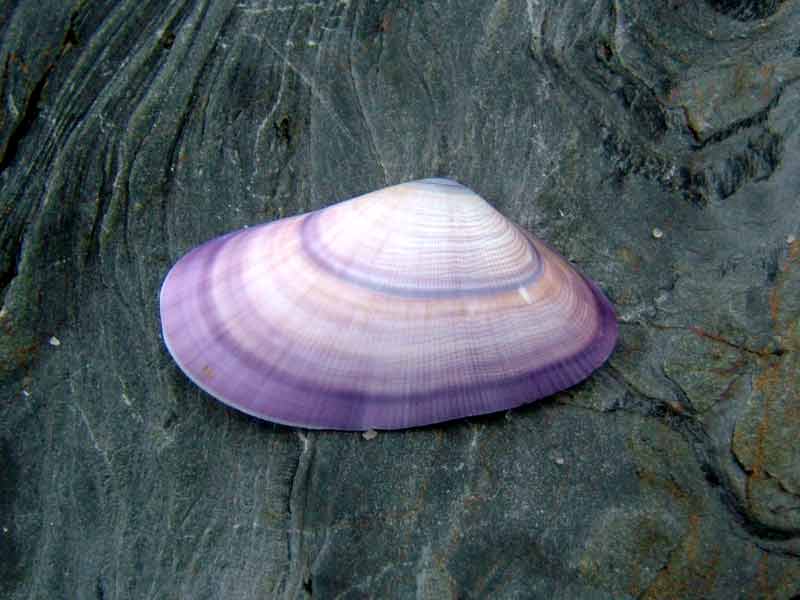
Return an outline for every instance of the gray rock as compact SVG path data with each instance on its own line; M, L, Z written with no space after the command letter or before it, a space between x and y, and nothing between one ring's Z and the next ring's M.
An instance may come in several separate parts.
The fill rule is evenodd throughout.
M796 598L800 591L800 195L800 8L796 3L767 1L651 2L404 2L253 0L165 3L122 0L74 4L9 2L1 10L0 213L0 596L11 598L491 597L496 598ZM507 215L546 239L603 286L618 308L622 336L610 362L582 385L520 410L365 439L359 434L295 430L253 420L222 406L190 384L168 357L160 338L157 290L170 265L194 245L232 229L314 209L394 182L447 174L474 188Z

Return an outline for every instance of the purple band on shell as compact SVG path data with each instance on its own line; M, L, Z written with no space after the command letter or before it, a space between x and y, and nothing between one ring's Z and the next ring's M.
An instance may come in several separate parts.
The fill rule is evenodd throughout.
M321 386L310 379L305 380L277 369L261 358L243 350L221 332L218 341L221 349L250 371L263 373L263 380L252 388L241 385L241 380L227 380L223 386L211 388L199 380L194 381L208 392L234 407L255 416L263 416L264 407L252 402L256 397L280 398L303 397L303 402L296 405L284 403L280 412L273 410L271 420L289 425L299 425L311 428L356 429L391 429L407 427L406 417L414 414L415 426L513 408L553 394L586 378L606 360L616 342L617 326L614 312L603 296L597 296L597 305L601 315L601 334L594 342L572 357L569 362L560 361L511 377L495 381L491 385L481 386L467 385L444 387L422 393L395 394L387 393L376 394L359 392L356 385L348 390Z
M360 276L347 265L338 265L324 256L323 250L316 241L319 237L316 231L318 213L311 213L305 218L301 227L303 250L320 268L350 283L373 291L402 297L417 298L451 298L482 294L494 294L513 290L531 285L541 275L542 265L539 253L533 244L528 241L528 248L533 258L522 270L515 280L499 285L489 283L482 285L483 278L463 278L458 281L459 286L445 289L421 288L410 288L378 283Z

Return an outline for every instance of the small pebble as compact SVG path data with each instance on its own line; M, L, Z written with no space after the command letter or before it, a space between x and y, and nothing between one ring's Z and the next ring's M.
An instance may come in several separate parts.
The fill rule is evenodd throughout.
M565 459L561 457L556 457L555 459L555 463L559 465L564 465L565 463Z
M30 396L30 392L24 389L23 388L22 393L25 397L29 397Z
M57 347L61 345L60 341L56 336L52 336L49 340L49 344L52 346Z
M374 439L378 436L378 432L372 429L370 429L362 433L362 437L366 440L370 440Z
M652 235L654 239L661 239L664 235L664 233L660 228L656 227L652 229Z
M786 239L787 244L790 245L794 243L797 239L795 235L788 235Z

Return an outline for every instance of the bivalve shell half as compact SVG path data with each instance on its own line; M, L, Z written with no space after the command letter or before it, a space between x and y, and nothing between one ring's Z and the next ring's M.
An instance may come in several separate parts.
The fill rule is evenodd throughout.
M470 189L448 179L426 179L385 188L314 212L231 233L193 249L172 268L162 286L160 302L164 342L178 365L197 385L221 401L258 418L300 427L349 430L406 428L507 409L548 396L584 379L610 356L618 333L613 308L594 283L577 272L553 250L499 213Z

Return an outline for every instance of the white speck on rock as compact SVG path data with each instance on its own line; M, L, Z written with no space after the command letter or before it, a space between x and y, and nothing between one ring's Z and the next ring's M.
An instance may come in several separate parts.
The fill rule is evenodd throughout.
M797 239L795 235L788 235L786 239L787 244L790 245L794 243ZM0 312L0 316L2 316L2 312Z
M362 433L362 437L366 440L371 440L375 439L378 435L378 432L373 429L370 429Z
M663 230L657 227L656 227L652 229L652 237L655 239L659 239L663 238L664 234Z
M49 339L49 344L52 346L57 347L61 345L61 341L55 336L51 336Z

